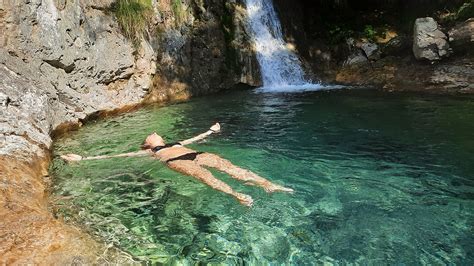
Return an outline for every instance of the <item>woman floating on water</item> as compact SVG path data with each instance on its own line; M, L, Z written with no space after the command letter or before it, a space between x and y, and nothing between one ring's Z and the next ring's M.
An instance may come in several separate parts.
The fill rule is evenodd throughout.
M228 174L232 177L238 180L244 181L246 185L253 185L262 187L265 191L270 192L280 191L287 192L293 192L293 190L279 185L274 184L267 180L248 170L235 166L229 161L214 154L203 152L197 152L184 146L203 139L212 134L220 131L220 126L217 122L208 131L190 139L175 143L170 144L166 144L162 137L154 133L148 136L142 144L143 151L107 156L84 157L74 154L63 155L60 157L67 161L93 160L120 157L131 157L151 155L164 162L171 168L186 175L192 176L213 188L233 196L242 204L248 206L252 206L254 200L248 195L236 192L228 185L220 180L216 179L209 170L203 167L211 167Z

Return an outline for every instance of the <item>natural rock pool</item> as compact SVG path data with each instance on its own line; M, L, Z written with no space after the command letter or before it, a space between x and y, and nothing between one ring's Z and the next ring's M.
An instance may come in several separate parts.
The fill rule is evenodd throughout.
M205 131L215 122L221 122L223 132L191 147L198 150L216 153L275 182L296 189L294 194L267 194L262 189L246 186L218 172L214 173L237 190L253 196L255 202L252 208L243 207L231 197L210 188L190 177L174 172L158 161L148 157L113 159L66 164L56 156L51 171L55 178L53 203L58 215L85 228L105 241L114 244L138 258L153 262L200 262L239 264L275 262L294 264L344 263L379 264L455 264L472 265L474 261L474 98L470 96L448 97L379 92L366 90L341 90L293 94L278 94L241 91L195 99L186 103L162 107L151 107L123 115L94 122L56 141L54 154L75 153L88 156L122 153L136 150L149 133L156 131L170 141L183 140Z

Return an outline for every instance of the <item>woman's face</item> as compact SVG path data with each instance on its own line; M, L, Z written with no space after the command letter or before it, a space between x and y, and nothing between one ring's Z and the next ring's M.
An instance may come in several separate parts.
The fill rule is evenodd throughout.
M154 133L152 134L151 134L145 139L144 146L147 146L152 148L157 146L161 146L165 145L163 138L155 133Z

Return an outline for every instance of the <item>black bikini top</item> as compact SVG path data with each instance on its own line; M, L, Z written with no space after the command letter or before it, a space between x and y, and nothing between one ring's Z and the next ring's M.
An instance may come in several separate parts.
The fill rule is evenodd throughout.
M153 153L154 152L155 153L163 149L171 147L177 145L182 145L178 142L174 143L166 144L162 146L157 146L151 149Z

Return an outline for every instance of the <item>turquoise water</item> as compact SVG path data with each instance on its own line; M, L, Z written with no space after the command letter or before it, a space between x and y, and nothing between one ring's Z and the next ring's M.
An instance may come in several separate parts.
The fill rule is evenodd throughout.
M192 147L198 150L216 153L273 181L295 189L295 194L267 194L262 189L246 186L218 172L214 172L217 177L229 183L234 189L252 196L255 201L253 208L242 207L233 198L212 189L193 179L170 170L163 164L149 157L88 161L67 165L56 157L52 169L55 178L54 195L58 214L70 222L77 224L144 261L170 263L205 262L213 264L283 264L308 265L325 263L334 264L447 264L474 265L474 97L423 96L360 90L342 90L292 94L271 94L241 91L195 99L189 102L165 107L152 107L93 123L56 141L55 155L73 152L88 156L129 152L137 149L147 134L156 131L170 141L182 140L202 132L218 120L222 125L222 132Z

